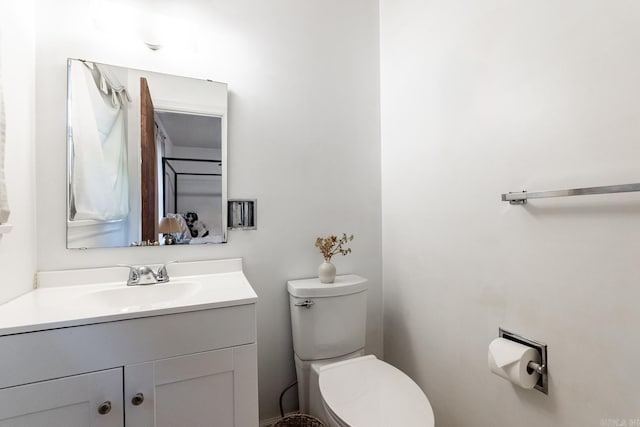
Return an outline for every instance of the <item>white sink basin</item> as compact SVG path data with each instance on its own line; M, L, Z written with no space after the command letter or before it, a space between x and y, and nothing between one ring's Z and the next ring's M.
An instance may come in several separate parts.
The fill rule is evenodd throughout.
M201 287L200 283L188 281L177 281L160 284L128 286L99 290L79 296L75 301L76 303L110 307L118 310L122 312L135 311L152 306L160 306L167 303L176 304L183 298L187 298L197 293Z

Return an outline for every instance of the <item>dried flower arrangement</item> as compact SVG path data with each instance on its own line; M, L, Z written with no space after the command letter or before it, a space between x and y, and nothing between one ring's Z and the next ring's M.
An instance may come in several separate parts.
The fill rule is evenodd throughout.
M354 236L353 235L347 236L344 232L342 236L339 240L337 236L333 235L325 238L319 237L316 239L315 246L319 249L322 254L324 258L325 262L329 262L333 256L339 253L344 256L351 253L351 248L344 249L343 246L348 242L353 240Z

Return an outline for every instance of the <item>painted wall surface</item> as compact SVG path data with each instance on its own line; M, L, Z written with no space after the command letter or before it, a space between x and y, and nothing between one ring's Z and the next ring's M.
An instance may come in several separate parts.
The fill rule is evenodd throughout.
M285 0L275 2L219 1L153 2L153 11L169 15L172 20L189 19L195 31L197 45L166 46L154 53L132 38L123 37L127 29L107 35L96 30L89 10L91 2L79 0L37 2L36 91L37 134L38 270L107 266L119 263L151 263L170 260L192 260L243 257L246 274L258 294L258 328L261 419L276 416L278 395L295 377L286 286L286 280L316 276L321 257L313 245L317 236L343 232L354 233L353 254L335 259L339 273L357 273L370 279L368 330L368 351L381 355L381 248L378 40L378 3L372 0L334 1L320 3ZM230 90L228 172L229 198L258 198L258 231L229 233L229 244L186 247L102 249L82 251L65 249L65 77L67 56L141 69L227 82ZM171 24L165 28L171 40ZM286 410L295 409L290 400Z
M539 200L515 207L500 201L500 194L508 191L557 189L638 182L640 150L640 3L633 1L568 0L531 2L381 0L382 161L385 357L415 378L431 399L438 427L487 426L579 426L632 425L640 419L640 376L635 367L640 349L638 337L640 291L638 249L640 238L640 196L634 194ZM549 344L550 395L519 389L487 371L487 348L500 326Z
M32 289L36 266L35 191L34 117L35 103L35 37L33 16L34 10L34 2L30 0L16 2L0 2L0 62L6 121L5 165L8 196L12 212L9 221L14 227L10 234L0 235L0 304Z

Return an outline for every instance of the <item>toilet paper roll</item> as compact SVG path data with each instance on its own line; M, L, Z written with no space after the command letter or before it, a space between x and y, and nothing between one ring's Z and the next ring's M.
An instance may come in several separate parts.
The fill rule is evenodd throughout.
M540 364L540 355L536 349L502 338L497 338L492 341L489 346L488 359L488 364L491 371L496 374L525 389L532 389L536 384L539 378L539 374L535 372L529 373L526 367L531 360Z

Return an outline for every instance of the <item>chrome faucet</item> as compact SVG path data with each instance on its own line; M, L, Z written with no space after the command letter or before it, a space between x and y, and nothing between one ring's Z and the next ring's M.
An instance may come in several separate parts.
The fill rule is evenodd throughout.
M130 269L127 282L127 286L147 285L165 283L169 282L170 278L167 271L166 266L176 261L172 261L164 264L159 268L157 272L154 272L153 269L147 266L142 266L138 267L124 264L117 264L121 267L126 267Z

